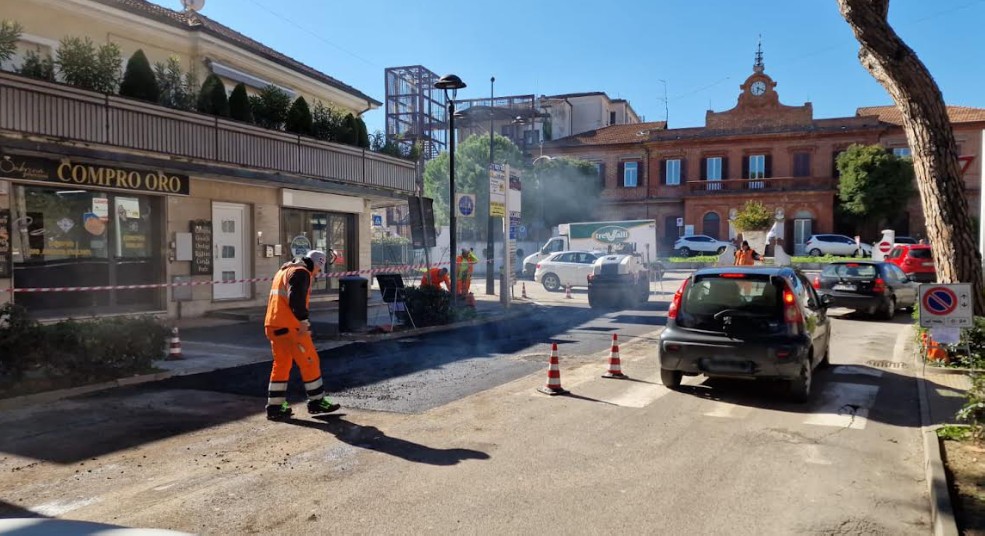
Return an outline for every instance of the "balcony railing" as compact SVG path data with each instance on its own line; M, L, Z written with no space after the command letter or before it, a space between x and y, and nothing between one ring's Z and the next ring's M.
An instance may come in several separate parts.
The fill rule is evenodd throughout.
M331 143L206 115L176 110L152 104L22 77L0 72L0 129L87 143L100 144L203 161L292 174L406 192L414 192L415 174L413 163L350 146Z
M714 180L687 181L688 193L694 195L708 195L738 193L773 192L784 191L819 191L834 190L837 179L812 177L775 177L773 178Z

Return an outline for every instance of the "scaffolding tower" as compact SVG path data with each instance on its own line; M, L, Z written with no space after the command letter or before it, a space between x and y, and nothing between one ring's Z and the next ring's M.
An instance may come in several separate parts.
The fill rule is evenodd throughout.
M424 159L431 159L446 149L447 133L445 125L446 101L442 90L435 89L434 85L440 78L437 74L422 66L413 66L393 67L385 69L386 94L386 135L388 140L400 145L402 149L410 150L416 142L421 142Z

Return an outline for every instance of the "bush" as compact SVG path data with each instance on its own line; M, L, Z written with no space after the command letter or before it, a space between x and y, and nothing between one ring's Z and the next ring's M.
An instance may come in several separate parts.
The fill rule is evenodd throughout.
M16 51L16 45L22 34L23 28L20 24L14 21L6 20L0 21L0 64L1 64L11 59Z
M967 395L967 400L964 406L956 414L957 419L968 423L970 427L972 437L977 441L981 441L985 440L985 374L971 374L972 386Z
M345 117L339 136L338 142L354 146L358 146L359 140L359 128L355 116L349 112Z
M122 66L122 56L119 46L114 43L105 43L97 48L90 38L66 37L61 40L56 56L55 65L66 83L81 88L106 93L115 93L120 82Z
M335 142L343 142L341 140L344 127L345 116L339 111L333 107L324 105L321 101L316 101L312 114L313 118L312 136L320 140Z
M299 96L293 103L288 112L286 119L285 131L303 135L311 135L313 131L313 117L306 101L303 96Z
M128 60L119 91L121 96L134 98L157 104L159 100L160 92L155 75L145 54L142 49L138 49Z
M196 108L197 93L200 87L194 73L183 73L179 58L171 56L166 63L158 62L154 67L155 76L159 91L159 103L164 106L180 110L191 111Z
M24 307L10 303L0 306L0 379L19 380L24 373L39 364L44 354L43 349L43 337L40 325L30 317Z
M737 214L734 224L736 229L740 231L760 231L770 229L774 222L774 215L763 203L756 201L747 201L744 206Z
M218 75L210 74L206 79L202 86L197 99L197 111L221 117L229 117L229 104L224 83Z
M26 56L22 65L18 70L19 74L26 76L51 82L55 81L55 67L54 62L51 57L47 55L43 58L34 51L29 51Z
M357 146L366 149L370 149L370 141L367 127L364 121L361 117L355 117L355 125L357 136L356 140Z
M408 309L416 326L421 327L447 324L451 321L450 304L451 294L443 289L427 286L422 287L409 287L405 289Z
M262 127L270 129L282 129L286 121L291 102L289 94L274 85L268 85L260 91L257 95L250 97L250 103L255 123Z
M239 83L234 88L229 98L230 117L235 120L250 123L254 121L250 103L245 84Z

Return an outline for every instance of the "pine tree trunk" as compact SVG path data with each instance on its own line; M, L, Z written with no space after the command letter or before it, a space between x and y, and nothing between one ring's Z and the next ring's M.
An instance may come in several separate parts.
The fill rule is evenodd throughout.
M904 129L912 152L915 175L925 217L928 236L936 263L938 280L943 283L967 282L973 284L975 315L985 315L985 294L981 256L978 250L959 163L956 144L944 101L936 83L925 66L888 24L889 0L838 0L841 13L852 29L860 45L859 58L861 63L888 92L902 113Z

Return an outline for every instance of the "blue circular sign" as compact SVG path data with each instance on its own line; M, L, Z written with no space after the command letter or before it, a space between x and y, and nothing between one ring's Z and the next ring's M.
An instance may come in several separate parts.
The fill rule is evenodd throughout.
M467 196L462 196L459 200L459 210L462 215L466 216L470 216L474 211L475 206L473 201L471 197Z
M927 292L924 297L923 304L925 310L931 314L940 316L947 315L955 310L958 303L957 296L949 289L945 287L936 287Z

